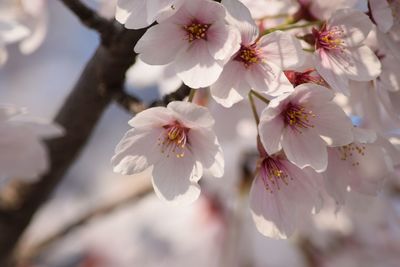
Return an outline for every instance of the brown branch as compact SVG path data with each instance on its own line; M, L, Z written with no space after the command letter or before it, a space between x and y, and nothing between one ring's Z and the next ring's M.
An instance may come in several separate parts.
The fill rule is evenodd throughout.
M43 203L45 203L77 158L89 139L100 118L114 96L123 94L122 90L117 88L123 88L126 70L134 63L136 56L132 49L143 34L145 30L128 30L114 22L107 22L99 17L89 9L76 0L62 0L85 24L101 33L101 44L86 66L81 76L67 99L56 116L55 121L65 129L66 134L63 138L47 141L48 153L51 163L50 168L40 181L32 184L24 183L13 183L10 192L14 192L14 199L6 205L0 205L0 267L7 267L15 266L14 250L26 228L30 223L34 215ZM187 87L182 87L176 92L166 97L161 101L156 101L153 105L165 105L168 101L181 99L189 93Z
M38 257L44 251L52 245L80 227L84 226L91 221L103 216L107 215L132 203L143 198L152 192L152 186L149 180L145 183L139 184L136 187L132 188L132 191L110 202L97 207L84 214L78 218L69 223L59 230L45 238L41 241L34 245L30 248L24 250L18 258L19 264L22 265L31 261Z
M48 153L51 163L50 169L39 182L32 184L23 183L18 184L14 203L10 203L5 207L0 207L0 267L14 266L12 259L12 252L38 209L48 198L77 158L89 139L102 114L110 103L115 88L123 88L125 74L128 68L134 63L135 57L132 48L143 34L145 30L134 31L124 29L116 25L114 30L108 36L110 42L105 46L103 41L87 65L72 91L54 120L65 129L66 135L62 138L47 142L48 148Z
M88 7L79 0L61 0L64 4L67 7L78 17L81 22L89 28L94 30L98 32L102 35L102 40L108 39L108 36L112 35L115 27L112 21L110 21L98 15L95 11Z

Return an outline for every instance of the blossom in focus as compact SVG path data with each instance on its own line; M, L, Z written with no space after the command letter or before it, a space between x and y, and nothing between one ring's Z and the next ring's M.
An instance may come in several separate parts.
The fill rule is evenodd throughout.
M274 238L286 238L292 235L300 224L304 221L306 217L310 216L314 207L317 211L321 205L321 199L319 193L322 180L322 176L310 168L301 169L290 162L281 155L270 156L266 155L259 159L256 175L250 191L250 207L253 218L257 228L263 235Z
M14 178L31 180L35 179L40 175L47 171L49 162L47 156L46 148L42 140L59 136L63 133L59 127L39 120L22 116L24 111L11 105L0 105L0 178L3 182Z
M372 29L372 23L367 15L359 11L350 9L343 9L335 12L331 18L318 30L313 28L313 34L315 38L315 48L314 61L316 69L329 85L336 91L348 94L349 80L362 81L369 81L374 79L381 73L381 65L379 60L370 48L362 44Z
M222 2L229 12L228 20L230 24L238 28L241 34L241 45L239 50L225 66L223 72L216 82L211 87L211 94L216 101L226 107L229 107L245 98L250 89L253 89L271 96L276 96L283 93L293 91L293 87L281 69L285 68L294 67L301 64L303 60L303 53L299 41L289 34L279 31L268 34L259 38L259 31L252 18L248 9L243 4L236 0L224 0Z
M332 91L320 85L307 83L297 86L293 92L282 95L272 100L260 117L259 131L262 142L268 154L272 155L282 149L282 147L289 161L302 168L310 166L320 173L326 169L328 162L327 146L340 146L348 144L353 141L352 125L350 120L339 106L332 102L334 95Z
M157 25L150 28L136 44L135 50L143 61L151 65L165 65L171 62L177 74L183 81L187 85L192 88L207 87L216 81L220 75L226 62L240 47L240 36L238 30L233 27L226 24L224 20L226 15L225 8L219 3L208 0L192 0L184 3L180 9L171 17Z
M203 174L203 170L208 171L213 177L222 177L224 169L224 162L220 146L212 129L214 121L207 109L188 102L180 102L176 101L171 103L166 107L157 107L146 110L135 116L129 123L133 128L126 133L116 148L112 162L115 172L129 175L141 172L151 167L153 185L158 196L162 199L172 203L191 203L199 197L200 189L197 183Z

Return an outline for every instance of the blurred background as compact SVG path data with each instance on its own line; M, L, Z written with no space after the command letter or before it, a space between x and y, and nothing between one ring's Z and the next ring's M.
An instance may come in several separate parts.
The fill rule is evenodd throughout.
M170 207L158 199L151 190L148 173L132 176L122 176L113 173L110 162L115 146L129 127L127 121L133 116L114 104L110 106L97 127L91 140L50 201L40 210L30 227L22 245L22 257L29 259L23 267L117 267L185 266L296 267L319 266L345 267L350 266L376 267L381 266L400 267L400 193L391 191L376 198L355 195L347 208L335 214L333 203L327 203L327 208L311 221L305 221L302 230L291 240L272 240L259 234L251 220L247 198L248 187L255 167L256 152L254 140L255 132L249 107L246 103L241 104L234 110L225 110L210 101L209 107L216 119L216 133L223 138L223 146L226 158L226 175L220 180L203 179L201 198L190 207ZM16 45L8 45L9 60L0 70L0 95L2 102L11 103L27 108L31 114L51 120L72 88L85 65L99 44L97 34L87 29L58 1L48 1L48 32L44 41L38 50L29 55L22 55ZM139 69L130 75L127 86L128 90L147 101L157 99L161 94L148 71ZM143 79L141 89L129 82L139 76ZM112 3L107 3L112 7L103 14L113 15ZM92 7L100 8L98 3L90 1Z

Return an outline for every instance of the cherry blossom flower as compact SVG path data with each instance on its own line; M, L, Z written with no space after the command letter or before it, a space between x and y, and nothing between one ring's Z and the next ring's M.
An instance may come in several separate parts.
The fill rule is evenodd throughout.
M310 166L319 172L326 170L328 162L328 158L326 146L336 146L350 144L353 140L352 125L349 119L341 108L332 102L334 95L331 91L322 86L314 84L303 84L296 87L293 93L284 94L272 100L268 106L263 112L260 118L259 129L261 140L268 154L272 155L283 148L288 160L301 168Z
M348 79L358 81L367 81L375 79L381 73L381 65L378 59L370 48L364 45L363 42L365 40L372 28L372 23L366 15L359 11L350 9L343 9L335 12L331 18L318 30L313 28L313 33L316 40L316 51L314 55L314 60L317 71L334 90L348 94Z
M224 161L222 157L222 151L215 135L211 128L215 122L207 110L207 109L188 102L180 102L171 102L167 107L157 107L146 110L135 116L129 123L134 128L127 132L116 148L115 154L112 160L114 171L126 175L138 173L152 167L152 181L157 195L162 199L172 203L190 203L199 197L200 190L197 183L203 174L203 169L207 171L214 177L219 177L223 176Z
M269 156L267 155L260 158L258 165L257 172L250 191L250 208L257 228L263 235L274 238L286 238L292 235L298 226L306 217L310 216L314 207L317 211L322 205L319 191L322 180L322 176L310 168L301 169L290 162L281 155Z
M238 30L233 27L226 24L224 20L226 14L225 9L221 4L208 0L192 0L186 2L173 16L159 24L150 28L139 41L135 47L135 50L144 62L153 65L165 65L171 62L177 74L183 81L187 85L192 88L207 87L216 81L220 75L226 62L240 47L240 36Z
M159 22L171 16L181 7L185 0L118 0L116 11L116 20L122 24L124 24L126 28L131 29L137 29L144 28L152 24L153 22L157 21Z
M0 133L1 137L0 144L0 180L8 180L13 178L24 179L31 181L35 180L40 175L47 171L48 167L48 160L45 146L41 140L55 137L62 135L62 130L56 125L46 123L37 119L22 116L24 111L11 105L0 105Z
M224 0L222 2L229 12L228 21L240 30L242 42L239 50L225 66L223 71L216 83L211 86L211 93L216 101L226 107L229 107L243 99L251 89L253 89L271 96L275 96L285 92L289 92L294 89L281 69L297 66L301 64L303 60L303 53L299 42L289 34L279 31L258 38L259 34L258 29L253 20L248 9L243 4L236 0Z
M393 170L393 166L390 157L380 143L375 143L377 136L373 132L355 128L354 131L354 142L344 146L328 148L328 155L329 163L326 171L324 175L325 186L328 193L335 199L336 203L339 207L345 203L349 191L355 191L364 194L371 195L375 195L381 190L383 183Z

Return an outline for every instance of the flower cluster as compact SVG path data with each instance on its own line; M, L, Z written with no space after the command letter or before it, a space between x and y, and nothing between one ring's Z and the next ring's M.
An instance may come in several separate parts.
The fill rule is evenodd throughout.
M332 198L338 207L344 205L349 194L356 193L376 195L399 161L396 149L389 140L389 133L399 128L398 102L400 87L398 68L400 61L398 49L400 42L398 18L395 14L400 7L397 1L369 1L369 12L356 9L354 1L341 1L337 7L323 1L299 1L293 6L288 1L240 0L223 0L219 3L211 0L119 0L116 19L130 29L149 27L134 48L142 63L165 66L195 93L198 88L209 88L212 99L223 107L235 109L238 103L249 98L257 126L256 140L259 156L249 197L251 211L258 230L266 236L282 238L293 234L304 218L320 210L324 199ZM115 172L133 174L150 169L155 190L159 197L170 202L192 203L200 194L198 182L204 173L218 178L224 175L224 161L221 147L212 128L215 122L206 108L189 102L172 102L166 107L155 107L138 114L128 123L134 128L129 130L118 145L112 160ZM253 100L258 100L263 106L262 112L258 113L260 106Z

